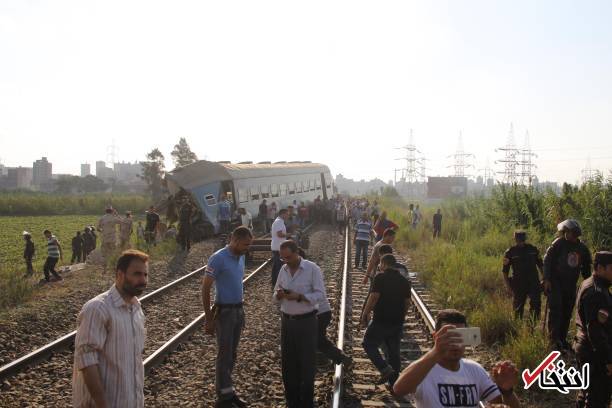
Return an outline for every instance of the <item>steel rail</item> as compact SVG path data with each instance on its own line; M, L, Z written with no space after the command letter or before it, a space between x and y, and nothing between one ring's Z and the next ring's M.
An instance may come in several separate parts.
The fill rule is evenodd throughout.
M205 321L205 313L201 313L201 314L165 343L146 358L143 363L145 371L145 375L149 373L151 369L162 363L166 357L175 350L178 346L201 326ZM253 278L258 273L271 263L271 259L267 259L264 263L242 280L244 285Z
M346 224L345 231L344 256L343 267L341 297L339 318L337 346L340 350L344 350L344 339L347 301L348 277L348 272L350 257L349 223ZM344 372L344 367L342 363L336 365L333 382L334 386L333 390L332 405L335 408L341 406L342 400Z

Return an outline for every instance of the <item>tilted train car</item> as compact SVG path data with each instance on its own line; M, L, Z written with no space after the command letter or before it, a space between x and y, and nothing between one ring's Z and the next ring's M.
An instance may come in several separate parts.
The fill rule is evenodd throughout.
M298 204L302 202L312 203L319 195L321 199L331 198L333 194L333 180L329 169L326 165L308 162L262 162L258 163L244 162L233 164L229 162L214 162L203 160L171 171L166 177L169 192L175 195L183 190L189 192L199 208L201 217L199 229L204 230L204 236L219 232L218 211L218 203L224 193L233 204L233 209L243 207L252 214L254 218L258 216L258 207L265 198L268 205L275 201L277 209L286 208L295 200Z

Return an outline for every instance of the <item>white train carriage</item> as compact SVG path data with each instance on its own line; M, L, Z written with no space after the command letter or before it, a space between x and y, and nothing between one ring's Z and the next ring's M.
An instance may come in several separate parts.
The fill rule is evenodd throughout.
M258 207L265 198L268 205L275 201L277 209L286 208L295 200L298 204L302 202L311 203L319 196L322 200L333 196L333 180L329 169L326 165L308 162L262 162L258 163L244 162L233 164L229 162L213 162L201 160L190 165L175 169L166 176L168 188L171 194L176 194L182 189L190 192L200 208L206 228L217 233L219 229L218 214L218 202L224 193L236 208L246 208L255 218L258 214Z

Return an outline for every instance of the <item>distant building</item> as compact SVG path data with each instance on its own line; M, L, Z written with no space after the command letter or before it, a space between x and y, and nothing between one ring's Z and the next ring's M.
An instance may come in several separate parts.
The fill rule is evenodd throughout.
M48 182L52 179L52 164L48 161L46 157L42 157L42 159L37 160L33 163L32 172L32 184L35 186L40 186Z
M25 167L17 167L15 168L9 168L7 175L7 189L29 189L32 187L33 177L33 169Z
M465 197L468 189L468 179L465 177L428 177L427 188L427 199L441 199L450 198Z
M111 180L115 178L114 172L112 168L107 167L105 162L103 161L96 161L96 177L97 177L105 181L107 181Z
M345 178L342 174L337 174L335 181L335 185L339 194L348 194L354 196L364 195L373 193L377 194L380 190L388 185L385 182L379 179L354 181L354 180Z
M119 163L114 163L114 174L117 181L125 183L135 182L140 180L139 176L142 174L142 166L140 162L128 163L130 162L123 162Z
M85 177L91 175L91 165L88 163L82 163L80 167L80 175L81 177Z

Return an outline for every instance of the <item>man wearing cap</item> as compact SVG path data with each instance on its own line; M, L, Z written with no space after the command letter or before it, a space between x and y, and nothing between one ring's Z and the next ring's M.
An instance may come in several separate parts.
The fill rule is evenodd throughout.
M538 250L535 246L526 243L526 232L522 231L515 231L514 236L516 244L505 251L503 259L503 270L504 280L507 286L513 295L513 307L516 317L523 318L523 312L527 297L530 299L530 310L531 314L534 319L539 319L541 306L541 288L538 271L543 269L543 263ZM509 272L512 267L512 277L509 277Z
M612 373L612 320L610 314L612 310L612 296L609 291L612 280L612 252L602 251L595 254L593 275L582 282L578 295L576 318L576 340L574 346L580 370L584 364L589 363L589 387L585 390L579 390L577 401L577 407L609 407L611 393L610 380Z
M580 273L586 280L591 274L591 256L589 250L579 239L581 232L580 224L576 220L568 219L557 225L559 236L547 250L544 259L544 290L548 298L549 310L548 328L551 345L559 349L570 349L567 339L568 330L576 298L576 286Z

